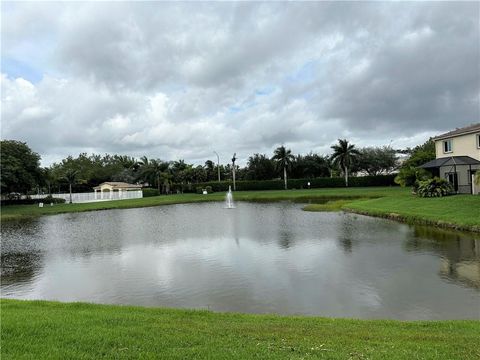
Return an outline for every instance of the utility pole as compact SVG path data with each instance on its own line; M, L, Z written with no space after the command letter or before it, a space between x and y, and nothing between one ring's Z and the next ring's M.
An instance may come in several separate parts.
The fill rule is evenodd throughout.
M219 156L217 152L215 151L213 152L216 154L217 158L217 166L218 178L218 182L221 182L220 173L220 169Z
M234 192L236 190L235 177L235 164L236 158L236 154L235 152L232 159L232 163L233 179L233 188Z

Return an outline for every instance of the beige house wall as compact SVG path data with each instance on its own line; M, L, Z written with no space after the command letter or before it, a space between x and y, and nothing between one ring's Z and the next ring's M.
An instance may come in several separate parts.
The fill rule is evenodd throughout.
M479 133L473 133L469 134L457 136L440 140L436 140L435 144L436 150L436 158L440 158L454 156L469 156L475 159L480 160L480 149L477 142L477 137ZM452 152L444 152L443 142L447 140L452 140Z

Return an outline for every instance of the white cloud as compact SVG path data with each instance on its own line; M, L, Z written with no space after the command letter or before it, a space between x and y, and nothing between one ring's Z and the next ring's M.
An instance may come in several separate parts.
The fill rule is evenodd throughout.
M261 3L148 3L2 3L2 137L27 141L47 162L83 151L109 152L192 161L202 163L216 151L226 160L235 151L243 161L254 152L271 153L272 149L282 143L292 147L293 152L326 151L337 138L346 137L362 145L386 145L392 138L394 146L412 146L441 131L479 121L480 75L478 69L480 46L478 3ZM41 69L41 80L36 79L27 69Z

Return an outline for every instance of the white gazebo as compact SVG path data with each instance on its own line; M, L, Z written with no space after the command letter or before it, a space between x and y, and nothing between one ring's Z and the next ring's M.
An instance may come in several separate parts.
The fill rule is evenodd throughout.
M142 185L131 184L123 182L105 182L93 188L95 193L95 199L111 199L118 198L116 199L126 198L126 194L128 191L141 190ZM98 192L100 192L100 197L98 197Z

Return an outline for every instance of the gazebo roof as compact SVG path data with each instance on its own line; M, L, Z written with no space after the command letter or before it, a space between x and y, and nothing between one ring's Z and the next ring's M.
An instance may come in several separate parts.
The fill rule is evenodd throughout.
M141 189L143 185L131 184L123 182L105 182L103 183L102 183L98 186L93 188L99 190L101 187L106 185L111 187L114 189Z
M470 165L480 165L480 161L468 156L454 156L450 157L438 158L428 162L418 167L427 169L432 168L438 168L444 166Z

